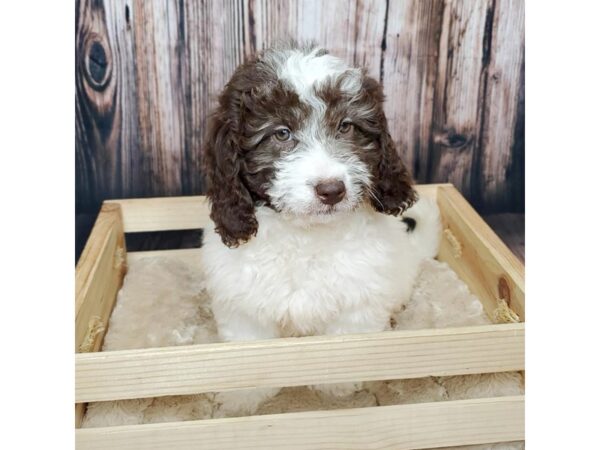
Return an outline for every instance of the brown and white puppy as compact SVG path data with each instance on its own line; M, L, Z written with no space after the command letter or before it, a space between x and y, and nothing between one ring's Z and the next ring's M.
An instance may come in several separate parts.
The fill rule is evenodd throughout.
M387 327L391 312L408 300L420 260L437 254L439 223L436 207L421 201L407 211L403 221L398 217L417 200L410 174L401 161L389 133L383 106L382 86L362 69L351 67L319 47L290 45L269 49L238 68L220 96L218 108L211 117L204 157L204 167L214 229L206 232L203 251L208 287L220 333L223 340L243 340L304 335L381 331Z

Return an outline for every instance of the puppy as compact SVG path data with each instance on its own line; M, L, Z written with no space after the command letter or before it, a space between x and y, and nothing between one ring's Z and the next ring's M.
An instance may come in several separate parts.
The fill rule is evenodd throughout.
M220 96L218 106L209 121L203 165L214 228L206 230L203 247L203 261L212 305L221 338L226 341L265 339L288 336L374 332L388 328L391 314L408 301L421 259L437 254L440 219L435 205L417 199L408 170L401 161L389 133L383 106L384 97L381 85L362 69L352 68L320 47L289 45L269 49L238 68Z

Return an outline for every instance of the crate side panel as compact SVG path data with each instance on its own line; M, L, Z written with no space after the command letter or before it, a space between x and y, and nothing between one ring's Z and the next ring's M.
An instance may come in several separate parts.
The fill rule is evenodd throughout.
M492 321L500 299L505 299L509 306L519 317L520 321L525 321L524 270L524 266L453 186L443 186L438 191L438 204L441 211L444 230L438 258L447 263L469 287L472 293L478 296Z
M299 386L324 383L334 383L511 371L524 369L524 324L505 324L429 330L401 331L335 336L275 339L271 340L118 351L76 355L76 402L102 401L221 391L258 387L270 387Z
M119 205L104 205L101 209L88 240L76 267L75 280L75 289L76 293L75 304L75 352L86 351L96 352L100 349L112 310L126 270L126 253L123 228ZM85 411L85 404L75 404L75 413L76 427L80 427Z
M79 353L81 346L86 346L88 351L98 351L102 341L103 331L98 332L92 343L84 342L95 327L97 331L105 329L126 271L126 253L123 229L119 205L103 205L88 241L76 268L76 293L75 306L76 328L76 346L75 351Z
M189 196L187 197L175 197L110 200L106 203L115 203L121 205L124 224L125 233L137 232L181 230L205 228L210 223L208 202L204 196Z

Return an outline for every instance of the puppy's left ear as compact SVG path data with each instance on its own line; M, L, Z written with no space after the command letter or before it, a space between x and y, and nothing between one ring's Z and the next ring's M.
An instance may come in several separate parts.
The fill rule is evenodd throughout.
M374 193L377 198L371 198L371 202L373 206L377 211L395 216L402 213L414 203L417 199L417 193L412 187L414 183L408 170L396 152L396 147L389 133L385 116L381 111L382 122L381 126L382 132L379 139L380 151L380 160L376 170L373 188Z

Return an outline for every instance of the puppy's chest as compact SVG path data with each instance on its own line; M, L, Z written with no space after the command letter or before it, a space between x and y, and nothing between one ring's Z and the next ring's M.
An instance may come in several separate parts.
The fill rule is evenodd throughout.
M339 282L351 284L386 275L386 270L390 257L390 251L386 249L376 249L367 242L347 238L339 241L323 242L299 239L289 240L255 255L255 266L259 269L257 273L258 279L271 274L277 274L280 282L292 290L297 289L317 288L324 289Z
M329 227L293 228L281 223L275 215L267 216L259 215L259 234L237 249L229 249L222 245L216 234L208 235L204 253L208 287L215 306L279 324L285 335L323 334L326 326L344 313L367 311L385 315L407 300L414 271L411 265L404 263L408 251L405 231L397 220L381 215L361 217Z
M260 236L245 253L245 263L254 268L254 289L262 292L266 301L281 315L285 309L287 314L293 316L311 311L321 314L372 302L388 302L392 297L401 295L402 276L393 260L399 260L402 245L395 231L377 222L367 222L362 225L323 231L315 230L293 233L269 233L262 240Z

